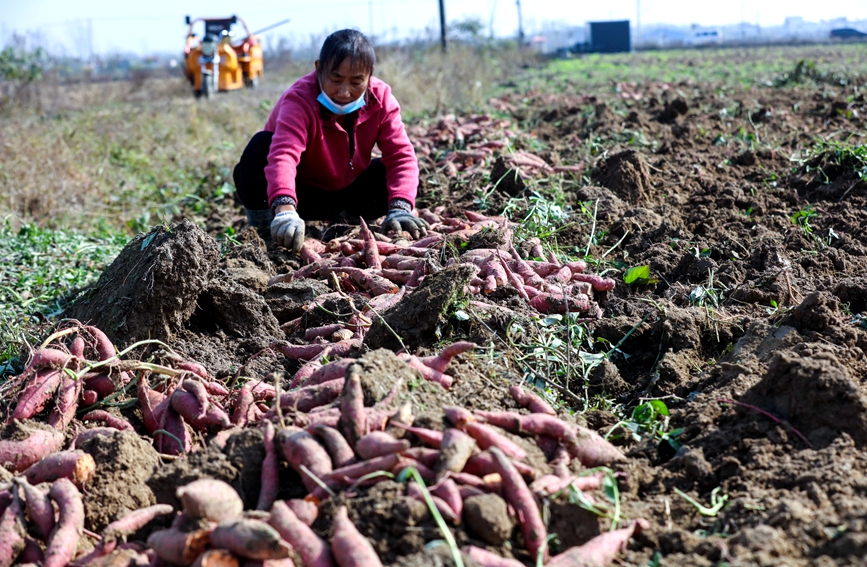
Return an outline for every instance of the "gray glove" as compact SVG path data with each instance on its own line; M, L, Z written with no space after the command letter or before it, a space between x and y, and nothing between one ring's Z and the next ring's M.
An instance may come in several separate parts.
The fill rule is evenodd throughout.
M275 244L291 249L295 253L299 252L304 241L305 235L305 224L296 211L283 211L276 214L271 224L271 235Z
M387 214L384 221L381 226L382 232L395 231L404 231L409 232L414 239L427 235L427 229L429 225L425 220L414 216L410 213L402 209L391 209Z

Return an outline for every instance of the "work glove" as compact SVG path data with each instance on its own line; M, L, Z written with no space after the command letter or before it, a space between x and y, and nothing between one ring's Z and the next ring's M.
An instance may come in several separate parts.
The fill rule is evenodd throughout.
M425 220L414 216L405 210L396 208L389 210L381 226L382 232L395 231L399 232L404 231L409 232L413 239L417 239L421 236L426 236L429 225Z
M294 252L298 253L302 246L305 236L305 224L296 211L283 211L276 214L271 224L271 234L274 244L289 248Z

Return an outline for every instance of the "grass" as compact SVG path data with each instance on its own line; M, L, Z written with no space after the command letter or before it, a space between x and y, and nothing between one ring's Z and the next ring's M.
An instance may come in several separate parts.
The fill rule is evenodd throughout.
M56 317L65 307L74 291L94 281L128 240L121 234L106 232L100 235L87 236L79 232L44 229L28 223L15 229L7 216L0 226L0 327L0 376L20 369L20 362L17 358L23 345L33 344L41 333L42 324Z

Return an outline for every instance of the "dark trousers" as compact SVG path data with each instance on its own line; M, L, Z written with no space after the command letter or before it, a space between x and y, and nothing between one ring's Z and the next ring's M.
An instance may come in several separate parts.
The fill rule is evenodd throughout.
M348 186L338 191L327 191L313 186L296 183L296 192L298 199L297 212L303 220L331 220L342 213L371 220L386 214L388 210L388 195L386 181L386 169L380 159L373 159L367 169L363 172ZM238 197L245 208L255 210L268 210L267 185L264 170L266 166L273 133L261 131L254 135L248 144L233 172L233 177Z

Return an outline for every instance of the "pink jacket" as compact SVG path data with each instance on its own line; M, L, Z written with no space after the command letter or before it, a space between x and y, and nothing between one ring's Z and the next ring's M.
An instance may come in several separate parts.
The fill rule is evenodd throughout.
M297 81L284 93L267 120L264 130L274 133L265 170L269 206L278 196L290 196L297 201L296 182L321 188L327 191L337 191L346 187L369 166L374 143L379 147L386 170L389 199L402 198L414 205L419 179L417 160L400 115L400 108L388 85L375 77L370 78L365 107L359 110L354 130L355 144L354 156L349 156L349 136L333 114L324 109L316 99L321 91L314 71Z

